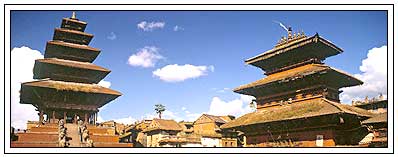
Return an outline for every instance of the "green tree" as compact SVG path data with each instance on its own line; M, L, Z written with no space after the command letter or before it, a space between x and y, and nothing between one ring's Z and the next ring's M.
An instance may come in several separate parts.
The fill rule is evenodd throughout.
M166 110L164 105L160 104L156 104L155 106L155 110L158 115L159 115L159 119L161 119L161 114Z

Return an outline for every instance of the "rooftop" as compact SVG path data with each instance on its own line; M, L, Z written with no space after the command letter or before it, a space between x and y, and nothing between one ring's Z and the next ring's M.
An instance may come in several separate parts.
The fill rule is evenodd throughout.
M234 91L243 94L249 94L245 92L242 91L251 88L256 88L257 86L266 85L275 82L282 81L293 80L318 73L325 71L332 71L344 76L345 76L351 79L348 81L344 81L346 87L347 86L360 84L364 83L363 82L359 80L345 72L335 69L323 64L308 64L306 65L287 70L282 72L276 73L273 74L261 79L245 85L240 86L234 89Z
M381 123L387 123L387 113L380 113L382 114L377 114L370 118L364 121L362 121L362 124L366 124Z
M285 121L304 118L315 117L323 115L338 114L350 114L357 115L361 117L370 117L374 115L363 109L358 108L338 103L322 98L320 99L316 99L308 101L299 102L299 103L290 104L278 107L270 108L262 110L258 110L254 112L244 115L221 126L221 128L232 128L240 126L245 126L257 124L267 123L279 121Z
M54 41L49 41L46 43L51 44L58 45L68 47L80 49L83 49L91 51L100 51L99 49L91 47L87 45L78 44L66 42L61 41L57 40L52 40Z
M154 118L150 126L144 130L144 132L148 132L156 130L162 130L177 131L181 131L182 129L180 125L175 121L173 120L160 119Z
M118 96L122 95L121 93L101 86L96 84L90 84L80 83L68 82L49 80L38 80L40 81L35 81L22 83L22 85L27 86L41 87L48 88L52 88L57 90L72 91L78 92L95 93L105 94L118 95Z
M294 38L290 40L286 40L282 42L277 45L272 49L253 57L246 60L244 61L248 64L252 64L256 66L258 66L257 62L264 60L277 56L278 56L283 53L289 52L296 49L307 45L314 44L321 44L318 46L322 46L322 48L326 48L325 50L321 51L312 52L316 56L320 57L321 58L325 58L331 56L336 55L343 52L344 51L333 44L333 43L321 37L317 34L313 35L315 36L309 37L302 37ZM310 53L311 52L306 52L306 53Z
M68 60L61 59L55 58L45 58L43 59L37 59L36 62L40 62L44 63L55 64L70 67L83 69L87 69L99 71L109 72L111 71L107 69L96 65L88 62L83 62Z
M223 124L228 122L232 120L233 119L229 116L218 116L206 114L202 114L205 116L209 118L213 121L217 123L221 123Z

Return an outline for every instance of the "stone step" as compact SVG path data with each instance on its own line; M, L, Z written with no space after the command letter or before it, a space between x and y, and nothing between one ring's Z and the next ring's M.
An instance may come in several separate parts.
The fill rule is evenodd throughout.
M11 147L58 147L58 142L24 142L18 141L14 141L12 142L11 143Z
M91 139L95 142L93 143L99 142L103 142L118 143L119 141L119 136L117 135L90 135L90 139Z
M131 143L117 143L101 142L94 142L94 147L133 147L133 144Z
M38 127L32 127L30 130L30 132L49 132L58 133L58 127L53 127L42 126Z
M53 133L43 132L27 132L25 133L18 133L18 141L25 142L58 142L58 134L57 132Z
M83 146L81 142L80 141L78 130L78 128L77 124L65 124L65 126L67 129L67 135L69 139L70 146L68 147L81 147Z

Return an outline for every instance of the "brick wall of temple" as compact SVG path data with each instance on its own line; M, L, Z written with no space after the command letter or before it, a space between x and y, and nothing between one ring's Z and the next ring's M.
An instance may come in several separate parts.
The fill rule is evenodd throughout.
M272 137L270 134L256 135L251 135L246 137L246 145L249 147L305 147L324 147L335 146L335 142L334 139L335 135L334 131L330 130L323 130L321 131L317 131L295 132L275 134L272 134Z

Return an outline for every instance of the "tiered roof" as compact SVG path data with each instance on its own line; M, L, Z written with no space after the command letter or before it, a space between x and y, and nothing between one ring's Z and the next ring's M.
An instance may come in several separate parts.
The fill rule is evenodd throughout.
M272 49L254 57L245 60L245 63L258 67L266 71L267 75L270 74L275 73L290 65L298 64L305 61L312 59L312 62L319 63L326 58L343 52L343 50L339 48L329 41L323 38L317 34L311 37L301 36L294 36L289 39L284 40L277 45Z
M281 72L272 74L259 80L253 82L245 85L240 86L234 89L234 91L241 94L252 95L257 95L255 92L261 88L266 91L269 86L273 85L277 85L291 81L296 81L303 78L322 74L320 79L336 78L340 78L341 82L335 85L339 88L346 87L356 85L364 83L363 82L350 75L345 72L335 69L323 64L309 64L301 66ZM329 82L332 83L334 82Z
M34 79L40 79L51 78L52 80L65 81L75 82L88 83L97 83L101 81L106 75L110 73L110 70L107 69L88 62L83 62L67 60L54 58L46 58L44 59L39 59L35 61L34 74Z
M99 54L100 50L96 48L93 48L87 45L84 45L71 43L60 41L48 41L47 43L44 57L47 58L56 58L70 60L85 62L93 62Z
M339 88L352 86L362 84L363 82L348 74L339 70L329 67L321 62L326 58L341 53L343 50L339 48L329 41L322 38L317 34L311 37L304 36L304 33L292 34L291 29L289 27L288 37L283 37L274 48L259 55L246 60L246 63L260 68L264 70L268 76L254 82L239 87L233 90L241 94L252 95L261 100L257 106L258 110L254 112L244 115L221 126L223 129L244 127L251 125L287 121L304 119L323 116L336 115L352 115L365 118L373 116L372 114L362 109L338 103L339 102L338 93ZM262 103L277 102L281 102L273 105L267 105ZM308 97L303 98L303 92L309 92ZM329 97L327 91L334 95ZM291 100L294 96L295 100Z
M57 103L59 108L65 108L62 104L67 106L66 108L74 109L77 105L79 109L87 108L96 111L96 107L100 107L111 101L121 95L121 93L95 84L99 82L111 71L91 63L99 54L101 50L88 46L94 35L84 32L87 23L77 19L75 15L70 18L64 18L60 28L55 28L54 33L53 40L47 43L44 59L40 59L36 60L33 72L34 74L34 79L42 79L37 81L22 83L20 101L22 103L31 103L36 105L49 104L56 108Z

